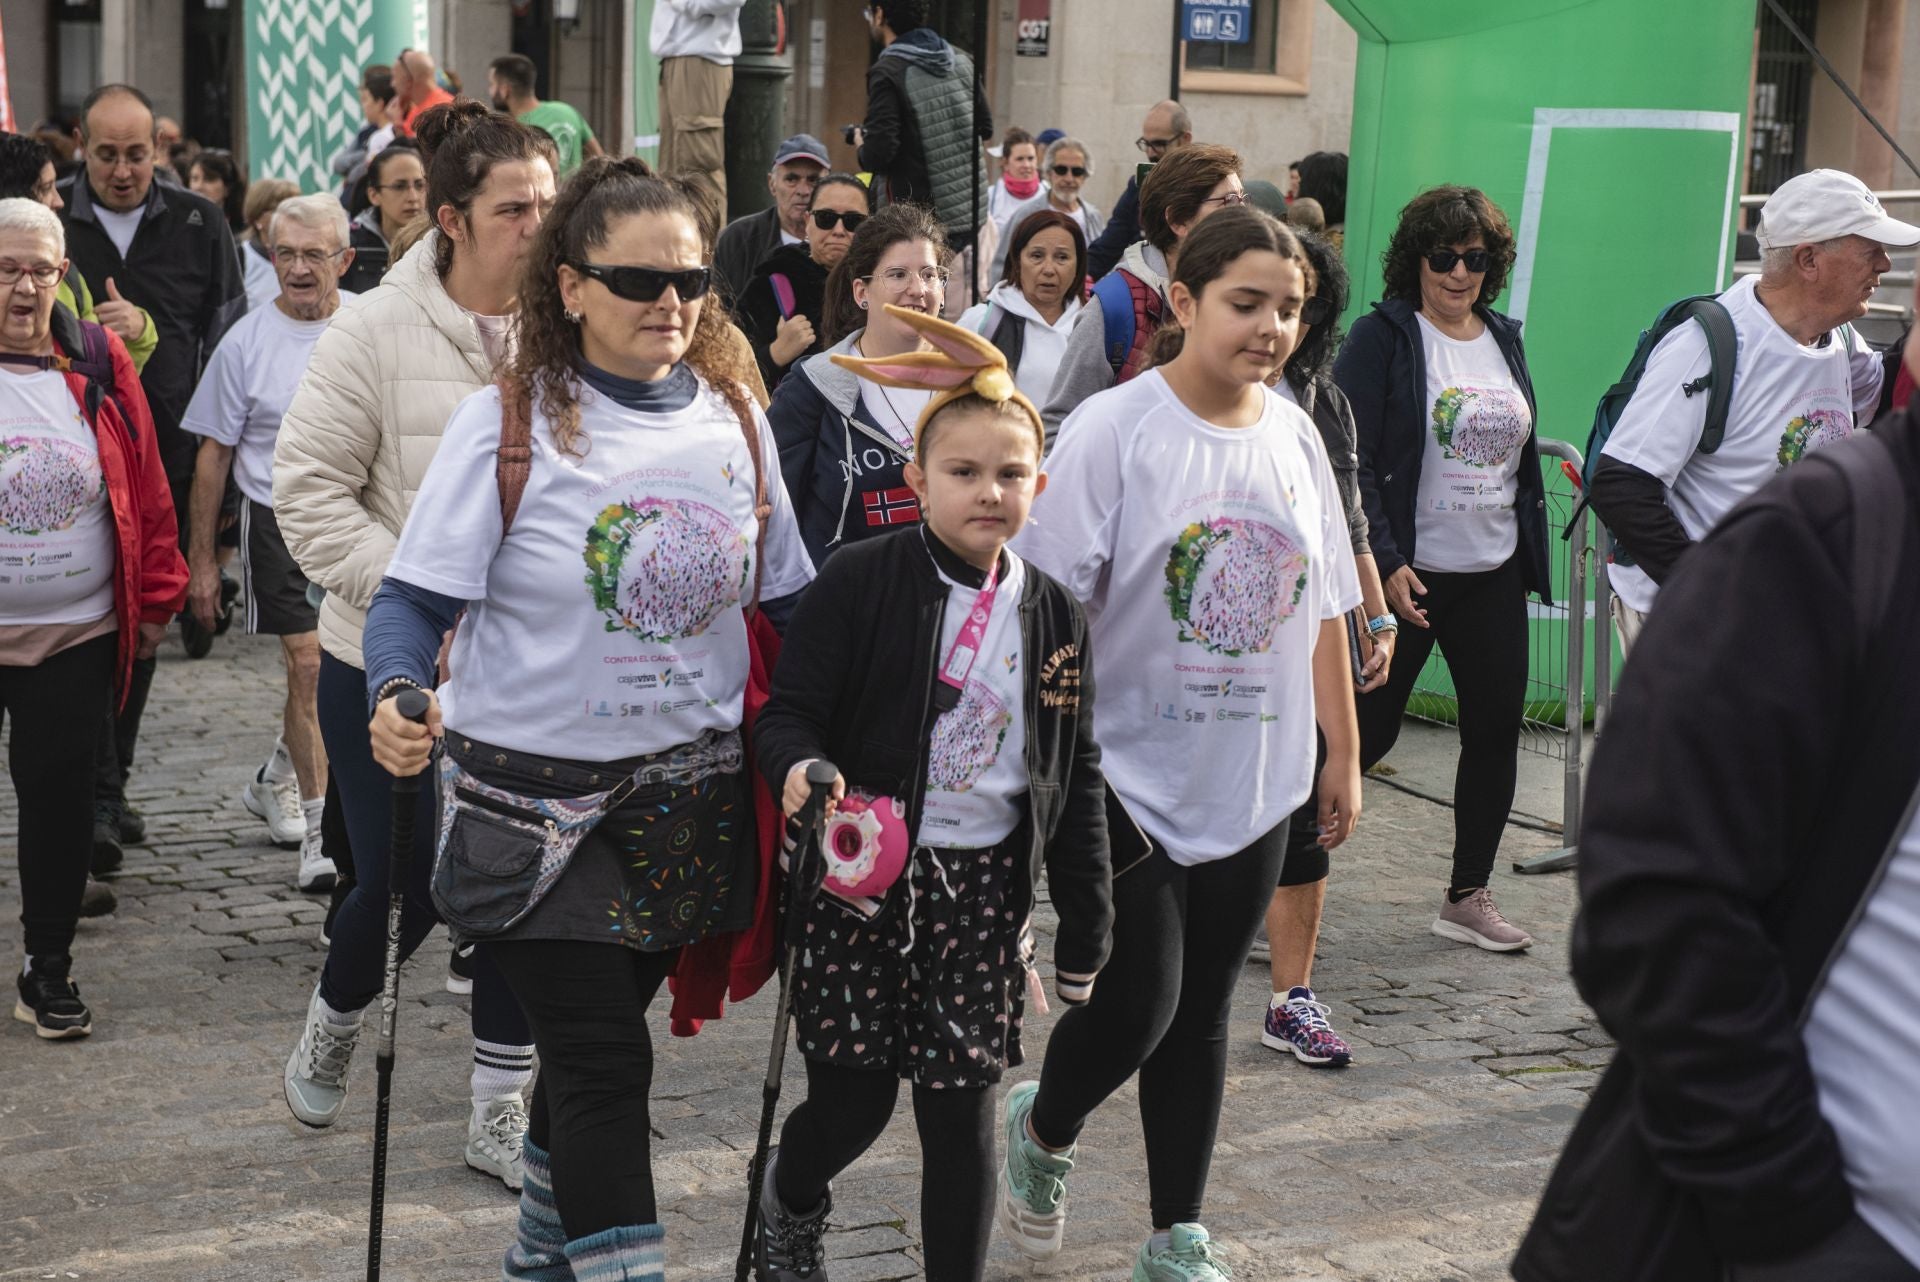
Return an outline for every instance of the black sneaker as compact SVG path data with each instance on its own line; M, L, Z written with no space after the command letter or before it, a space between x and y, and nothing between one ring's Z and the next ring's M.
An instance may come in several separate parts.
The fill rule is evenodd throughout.
M116 811L105 805L98 805L95 810L92 851L90 859L90 872L95 876L108 876L118 872L124 860L124 851Z
M117 906L117 896L111 887L89 876L84 890L80 906L79 915L83 918L96 918L112 914Z
M758 1276L768 1282L829 1282L822 1240L832 1206L830 1189L819 1206L803 1216L792 1214L781 1204L775 1190L774 1172L779 1146L770 1149L758 1204L756 1239Z
M116 821L116 831L122 845L139 845L144 843L147 833L147 825L143 816L129 805L123 804L119 810Z
M223 570L220 574L221 583L220 602L216 617L215 636L224 635L229 631L234 615L234 605L240 591L240 584Z
M37 1034L41 1039L55 1040L86 1036L92 1031L91 1013L79 996L77 988L70 980L71 957L63 954L33 957L31 971L18 977L17 984L19 995L14 1011L14 1018L34 1025Z
M187 657L191 659L203 659L210 653L216 633L201 626L195 617L189 612L182 612L178 617L181 638Z

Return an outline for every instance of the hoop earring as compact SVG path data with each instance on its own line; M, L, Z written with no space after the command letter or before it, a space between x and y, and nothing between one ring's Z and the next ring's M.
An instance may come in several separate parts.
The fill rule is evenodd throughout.
M857 304L860 309L864 311L869 309L869 301L863 300Z

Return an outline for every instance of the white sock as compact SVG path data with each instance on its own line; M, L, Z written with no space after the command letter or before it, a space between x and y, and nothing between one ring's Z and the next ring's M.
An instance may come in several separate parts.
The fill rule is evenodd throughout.
M28 955L24 957L21 975L25 976L30 974L32 970L32 957Z
M294 778L294 767L283 739L277 737L273 752L260 769L259 777L263 782L274 783L282 783Z
M494 1043L475 1038L471 1088L475 1118L480 1119L486 1106L499 1097L519 1094L524 1100L525 1090L533 1075L534 1046L530 1045L514 1045Z
M320 834L325 801L323 797L314 799L303 799L301 805L307 831L314 834Z
M1150 1251L1158 1252L1170 1249L1170 1231L1156 1231L1149 1235L1148 1246Z
M328 1005L323 996L318 999L319 1012L323 1021L331 1026L343 1028L358 1027L362 1021L365 1009L349 1012L341 1012Z

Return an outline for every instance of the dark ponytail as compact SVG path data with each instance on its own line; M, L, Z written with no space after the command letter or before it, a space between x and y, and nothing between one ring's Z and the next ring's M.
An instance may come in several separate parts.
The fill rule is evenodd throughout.
M472 203L498 164L545 159L557 176L559 167L553 140L480 102L462 97L422 113L414 125L415 135L427 172L426 218L437 229L441 207L450 206L464 219L470 216ZM443 279L451 268L455 246L444 234L436 245L436 269Z
M1183 283L1196 299L1237 260L1248 252L1267 251L1294 262L1305 262L1299 241L1287 226L1255 207L1245 204L1224 209L1204 219L1179 242L1169 283ZM1175 359L1183 348L1185 331L1169 312L1153 336L1149 350L1149 366L1163 366Z

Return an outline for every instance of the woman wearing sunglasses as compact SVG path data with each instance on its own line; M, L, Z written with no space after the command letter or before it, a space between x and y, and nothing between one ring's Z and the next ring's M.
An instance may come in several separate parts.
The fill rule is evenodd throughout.
M919 521L921 509L903 471L914 455L914 428L932 393L864 381L831 361L833 354L878 359L927 349L918 331L887 312L888 305L938 316L946 294L948 253L943 228L927 206L905 203L887 206L861 223L841 261L827 277L822 314L824 352L805 358L781 384L767 413L780 451L781 469L810 558L817 567L839 547Z
M854 175L835 172L820 179L809 198L804 242L777 246L760 265L739 299L737 321L751 343L765 389L772 393L796 361L825 349L820 339L826 284L830 271L844 259L858 228L870 212L868 188Z
M1359 700L1363 770L1383 758L1394 744L1416 679L1436 644L1447 663L1458 700L1461 748L1456 777L1452 874L1431 930L1438 936L1497 952L1527 948L1532 937L1503 918L1488 886L1515 789L1517 751L1528 677L1528 592L1550 599L1544 489L1535 438L1536 407L1517 322L1491 309L1515 261L1514 237L1505 215L1478 189L1444 186L1425 191L1406 205L1384 256L1385 300L1355 322L1333 370L1351 405L1358 431L1359 478L1375 560L1401 631L1389 681Z
M554 197L554 150L549 138L470 100L422 112L415 127L427 165L427 206L434 230L390 267L380 288L338 313L318 342L282 423L275 447L275 515L292 555L309 580L327 592L319 612L318 719L353 850L356 882L334 914L327 956L302 1029L284 1068L284 1094L295 1119L314 1129L334 1125L347 1099L349 1064L384 973L392 783L370 753L366 724L369 688L363 644L365 615L451 413L466 395L488 384L509 350L520 266ZM526 1019L484 947L476 950L472 980L473 1108L466 1125L465 1162L517 1190L533 1049ZM431 789L423 789L402 926L402 958L410 956L438 921L429 893L433 833Z
M1075 221L1059 211L1040 209L1012 226L1005 275L986 300L966 310L958 324L986 337L1005 355L1019 391L1037 403L1049 392L1077 316L1086 300L1086 242Z
M1077 224L1085 242L1090 246L1105 230L1106 218L1098 208L1082 197L1082 190L1094 171L1090 153L1083 142L1070 136L1057 139L1048 146L1040 168L1041 190L1012 211L1005 225L1009 231L1020 226L1032 213L1052 209L1068 216ZM1003 277L1009 249L1006 237L995 248L991 266L992 277L997 280ZM1049 389L1042 387L1041 396Z
M453 414L368 616L366 647L374 756L396 776L420 772L439 737L442 817L433 896L460 937L481 939L527 1012L543 1066L531 1105L517 1236L505 1259L505 1277L662 1280L666 1253L650 1162L648 1007L669 975L689 976L682 950L751 924L762 879L741 735L754 601L793 596L813 578L782 487L773 440L746 387L752 365L728 336L725 310L709 299L710 257L696 185L654 177L643 160L596 157L574 174L539 235L522 282L518 348L500 384L467 397ZM398 714L397 692L433 686L440 637L457 624L445 681L420 726ZM516 434L528 453L515 486L497 451Z

